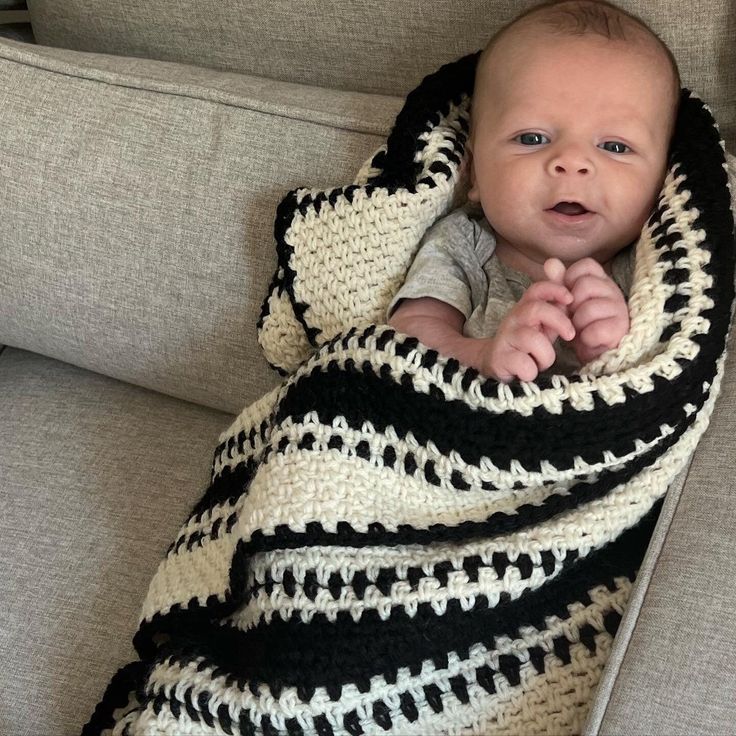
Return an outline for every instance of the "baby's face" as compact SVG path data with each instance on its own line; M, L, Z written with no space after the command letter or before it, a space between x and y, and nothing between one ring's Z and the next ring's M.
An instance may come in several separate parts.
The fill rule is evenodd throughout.
M589 255L604 263L637 238L656 201L666 169L672 102L667 63L647 48L594 36L560 37L532 30L497 46L474 94L470 200L480 202L500 245L510 246L537 264L554 255L569 264Z

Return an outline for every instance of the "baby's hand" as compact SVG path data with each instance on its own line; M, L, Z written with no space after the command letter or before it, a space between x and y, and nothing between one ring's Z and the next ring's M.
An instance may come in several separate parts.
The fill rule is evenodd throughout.
M504 382L517 378L526 381L534 380L539 372L550 367L555 361L554 342L559 335L570 341L575 336L575 330L565 311L565 307L572 302L573 296L563 284L550 281L540 281L533 284L503 319L494 337L489 342L489 349L482 357L482 372Z
M573 295L573 300L568 309L576 332L572 345L581 364L587 363L608 350L617 347L630 326L628 308L624 295L616 284L606 273L600 263L592 258L584 258L570 266L564 274L564 283Z

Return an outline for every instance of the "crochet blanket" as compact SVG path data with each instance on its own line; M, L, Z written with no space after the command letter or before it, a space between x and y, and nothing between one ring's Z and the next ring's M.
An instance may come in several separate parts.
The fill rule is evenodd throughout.
M686 463L710 418L721 380L734 294L734 238L723 146L709 111L695 96L684 90L670 166L658 204L638 243L630 302L631 330L618 347L578 374L503 385L381 324L359 324L333 335L305 319L312 306L294 299L295 274L282 259L270 298L291 307L290 328L301 324L307 356L278 387L242 412L222 436L215 452L210 486L183 526L151 583L134 643L140 658L117 673L87 726L86 734L319 734L579 734L668 486ZM409 129L400 114L388 145L357 189L386 201L422 191L416 141L424 127ZM342 203L350 187L332 197L290 193L275 225L287 257L285 221ZM424 119L432 129L457 112L458 95L436 83L436 75L419 87L441 105ZM462 146L463 125L455 125L456 136L432 174L452 180L446 156ZM473 89L465 59L450 77Z

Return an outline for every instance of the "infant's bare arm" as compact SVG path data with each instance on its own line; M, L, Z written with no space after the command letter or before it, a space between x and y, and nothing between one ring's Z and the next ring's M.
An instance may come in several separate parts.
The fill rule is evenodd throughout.
M465 337L462 333L464 317L460 311L434 298L425 297L403 301L388 322L396 329L419 338L423 343L445 355L453 356L462 363L475 368L485 375L505 382L513 379L534 380L540 371L551 366L555 358L553 343L559 334L571 340L575 333L574 327L560 305L571 302L572 296L564 286L550 281L534 283L525 293L521 300L510 309L493 337L475 338Z
M402 300L389 319L389 324L399 331L416 337L427 346L435 349L442 354L452 356L465 365L481 369L481 357L484 340L466 337L462 333L465 317L459 310L440 300L429 297Z

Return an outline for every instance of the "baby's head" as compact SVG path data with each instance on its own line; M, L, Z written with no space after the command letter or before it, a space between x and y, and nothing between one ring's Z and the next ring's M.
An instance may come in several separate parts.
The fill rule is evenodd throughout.
M668 150L679 102L680 81L676 63L664 43L639 20L606 2L568 0L535 6L497 33L482 54L478 63L471 115L469 200L480 203L497 237L499 255L512 253L515 261L533 268L554 255L567 265L589 255L604 264L639 235L654 206L666 172Z

